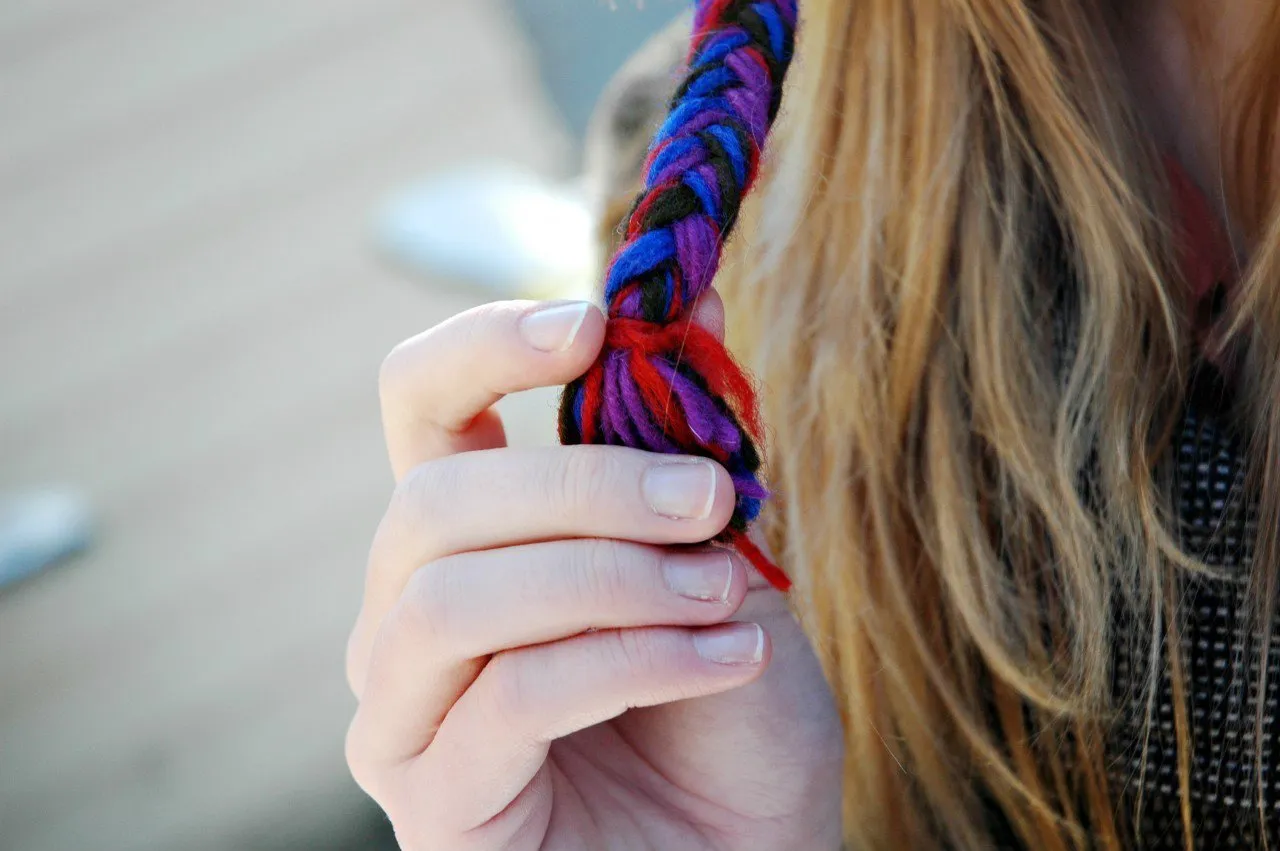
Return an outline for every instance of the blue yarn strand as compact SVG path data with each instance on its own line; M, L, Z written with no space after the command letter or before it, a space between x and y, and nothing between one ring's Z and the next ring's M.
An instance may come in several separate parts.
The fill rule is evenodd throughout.
M724 225L722 208L716 196L703 178L695 172L689 172L683 176L683 181L697 196L701 205L722 228Z
M732 83L737 79L735 74L728 68L721 66L698 76L687 90L688 94L697 97L707 96Z
M748 44L751 40L746 33L739 31L726 33L722 31L706 39L699 47L689 67L694 70L702 66L716 64L723 61L729 54Z
M660 146L679 133L684 125L703 112L712 111L732 115L734 111L731 104L723 97L697 97L682 101L667 117L654 139L651 149Z
M775 7L765 3L755 3L752 8L758 14L768 30L772 50L775 56L780 57L785 61L786 41L784 24Z
M662 149L654 159L649 168L649 174L654 175L661 174L673 163L702 147L696 138L691 137L676 140Z
M622 249L616 256L609 270L606 288L606 298L611 300L616 293L631 280L660 267L675 255L676 248L674 236L670 229L665 228L644 233Z

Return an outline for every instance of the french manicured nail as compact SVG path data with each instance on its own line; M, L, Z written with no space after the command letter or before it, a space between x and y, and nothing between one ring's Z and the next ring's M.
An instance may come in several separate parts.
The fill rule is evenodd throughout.
M720 664L733 665L757 664L762 660L764 648L764 632L757 624L737 623L720 627L704 630L695 634L693 640L695 650L703 659Z
M733 578L733 564L728 554L723 552L710 553L677 553L667 556L663 564L664 578L669 589L680 596L701 601L723 603L728 600Z
M709 461L694 461L658 464L645 472L641 487L649 506L655 513L665 517L677 519L704 519L710 516L716 493L716 469Z
M558 352L567 350L573 343L592 305L588 302L573 302L553 305L541 308L525 315L520 322L520 332L528 344L537 349L546 352Z

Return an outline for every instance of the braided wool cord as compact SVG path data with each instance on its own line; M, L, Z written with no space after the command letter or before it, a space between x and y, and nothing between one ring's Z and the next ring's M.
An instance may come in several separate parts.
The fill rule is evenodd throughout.
M783 81L793 53L797 11L795 0L697 0L687 76L673 97L668 117L656 136L647 159L645 186L629 218L624 242L610 264L604 289L608 320L604 351L586 374L566 387L561 403L560 436L564 444L592 443L630 446L658 452L710 457L728 469L736 490L735 512L721 540L737 548L774 586L786 591L790 580L747 539L746 530L769 494L759 478L761 429L753 384L720 341L690 320L694 303L711 285L743 199L755 179L768 132L778 112Z

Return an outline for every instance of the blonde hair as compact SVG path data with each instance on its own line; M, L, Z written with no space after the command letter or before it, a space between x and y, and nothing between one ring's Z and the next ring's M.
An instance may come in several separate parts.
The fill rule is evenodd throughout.
M809 0L769 167L720 287L734 338L764 387L770 480L781 499L768 518L771 543L797 579L796 605L841 705L846 733L845 820L854 848L990 847L993 809L1030 848L1120 847L1133 827L1119 819L1105 749L1114 707L1111 663L1117 642L1134 641L1133 657L1149 660L1141 699L1150 707L1160 675L1173 681L1184 833L1191 844L1189 734L1179 642L1180 573L1208 571L1177 546L1165 457L1190 364L1185 298L1177 272L1159 156L1130 107L1105 4L1066 0ZM1276 91L1261 47L1241 83L1233 201L1256 237L1276 202L1245 192L1274 155L1267 133L1276 116ZM1249 310L1236 329L1249 338L1243 385L1280 393L1280 301L1269 282L1280 272L1280 229L1266 239L1239 302ZM1275 405L1261 404L1252 415L1261 438L1252 455L1263 475L1262 530L1276 527L1280 422ZM1275 596L1272 533L1259 540L1257 582Z
M764 519L772 547L798 582L794 602L839 701L846 737L844 812L848 842L857 850L991 847L995 818L1034 849L1120 848L1135 828L1117 815L1118 785L1108 771L1106 740L1121 698L1152 707L1160 677L1172 682L1182 823L1191 848L1190 746L1180 641L1180 578L1212 571L1177 546L1166 457L1191 359L1184 285L1179 277L1160 157L1129 104L1108 4L1077 0L804 0L799 43L767 165L719 276L733 343L762 383L770 482L779 497ZM1280 6L1229 78L1232 143L1219 151L1227 178L1224 203L1257 251L1242 281L1225 342L1239 349L1240 387L1253 390L1240 411L1255 435L1248 458L1260 498L1253 620L1269 649L1280 548L1280 404L1280 240L1273 128L1280 108ZM1136 695L1113 695L1112 661L1119 641L1147 663ZM611 174L605 199L628 198L633 187Z

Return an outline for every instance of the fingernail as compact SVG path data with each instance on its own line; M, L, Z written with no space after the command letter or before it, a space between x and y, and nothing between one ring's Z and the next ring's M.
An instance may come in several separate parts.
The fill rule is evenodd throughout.
M525 340L533 347L543 352L557 352L567 350L573 343L591 307L590 302L573 302L553 305L536 310L524 316L520 322L520 331Z
M756 624L737 623L698 632L694 635L693 641L696 652L705 660L721 664L734 665L757 664L763 659L764 637L763 630Z
M669 589L680 596L700 601L724 603L728 600L733 578L733 563L726 552L711 553L678 553L667 556L663 564L664 578Z
M713 465L706 461L662 463L647 470L643 478L642 489L649 506L655 513L665 517L677 519L704 519L709 517L714 504L716 489L716 472Z

